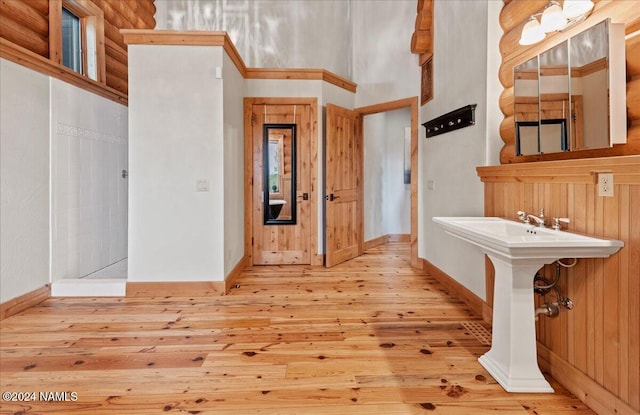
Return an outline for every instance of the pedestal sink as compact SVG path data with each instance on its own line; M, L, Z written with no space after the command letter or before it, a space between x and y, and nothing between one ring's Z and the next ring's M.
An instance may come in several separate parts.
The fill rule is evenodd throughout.
M533 282L535 274L542 266L563 258L582 258L607 257L617 252L623 245L623 241L603 239L550 229L494 217L434 217L433 221L443 227L447 233L477 246L489 257L495 269L492 348L478 360L507 392L554 392L542 374L537 363Z

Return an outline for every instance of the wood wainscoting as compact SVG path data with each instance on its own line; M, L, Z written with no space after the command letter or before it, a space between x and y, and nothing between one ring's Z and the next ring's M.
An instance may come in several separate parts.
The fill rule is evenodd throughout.
M563 295L567 296L575 303L572 311L562 309L558 318L550 319L543 316L537 324L537 337L544 353L539 352L543 367L563 382L566 387L579 397L588 397L590 406L601 414L640 413L640 273L640 156L630 156L530 163L485 167L479 167L478 172L485 185L485 215L517 219L516 210L522 210L536 214L544 207L546 217L567 217L571 220L567 230L599 237L623 240L625 245L619 252L606 259L580 259L575 267L563 271L558 286ZM598 172L609 172L614 174L614 197L598 197L596 182ZM493 293L493 268L487 260L487 301L492 305ZM548 278L553 278L555 267L547 266L543 272Z

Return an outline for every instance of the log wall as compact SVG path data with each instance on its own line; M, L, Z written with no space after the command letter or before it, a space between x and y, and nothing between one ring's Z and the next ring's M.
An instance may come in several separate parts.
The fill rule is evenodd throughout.
M127 58L127 48L119 29L153 29L155 25L155 10L154 0L90 0L104 13L104 29L106 76L105 86L126 97L128 89ZM49 42L52 28L49 23L49 2L54 0L0 0L0 37L7 41L43 58L49 58ZM15 55L17 48L12 47L11 57ZM35 60L32 55L27 60Z
M548 2L547 0L504 0L505 4L500 15L500 24L504 32L499 45L502 58L502 62L499 72L499 78L504 88L500 98L500 107L505 117L499 129L504 145L500 153L501 164L549 160L575 159L640 154L640 2L623 0L597 0L592 14L583 22L566 31L549 34L543 41L531 46L522 46L518 44L522 28L529 16L542 11ZM615 145L611 148L575 151L551 154L524 156L515 156L515 140L513 86L513 67L554 46L608 17L611 18L613 23L624 23L626 35L628 133L626 144Z

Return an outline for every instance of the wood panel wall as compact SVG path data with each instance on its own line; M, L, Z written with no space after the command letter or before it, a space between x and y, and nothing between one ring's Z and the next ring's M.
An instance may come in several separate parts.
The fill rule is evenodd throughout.
M592 14L583 22L564 32L548 34L544 41L531 46L522 46L518 44L522 28L530 15L541 12L549 0L504 0L505 4L500 15L500 24L504 32L499 44L502 57L502 62L499 72L499 77L504 89L500 97L500 107L505 117L500 128L500 135L505 144L500 153L501 164L545 160L552 160L599 157L640 154L640 3L636 0L595 0L596 4ZM573 36L608 17L615 23L624 23L626 28L627 94L628 135L626 144L614 146L606 149L586 150L527 156L515 156L514 104L513 97L513 67Z
M154 16L156 9L153 0L90 0L104 12L106 80L106 86L113 89L126 96L128 91L127 47L119 30L124 29L152 29L156 26ZM0 0L0 36L10 42L44 58L49 58L49 37L51 28L49 22L49 2L54 0Z
M562 309L559 317L552 319L543 316L537 324L537 335L544 367L558 380L600 414L638 414L640 408L640 156L617 157L516 164L477 168L485 186L485 215L517 219L516 210L523 210L537 214L540 208L544 208L547 217L568 217L571 221L567 230L600 237L623 240L625 245L619 252L606 259L580 259L575 267L562 270L559 286L561 292L574 302L575 308L570 311ZM601 197L597 195L596 173L600 172L614 172L614 197ZM490 305L493 297L493 266L487 265L487 298ZM554 279L555 266L547 266L544 271L548 279ZM553 300L555 296L549 295L548 300Z

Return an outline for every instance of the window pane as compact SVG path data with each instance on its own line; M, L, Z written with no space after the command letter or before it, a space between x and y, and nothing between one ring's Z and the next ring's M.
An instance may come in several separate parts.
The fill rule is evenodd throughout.
M78 17L63 7L62 12L62 57L63 65L79 73L82 73L81 29L80 20Z

